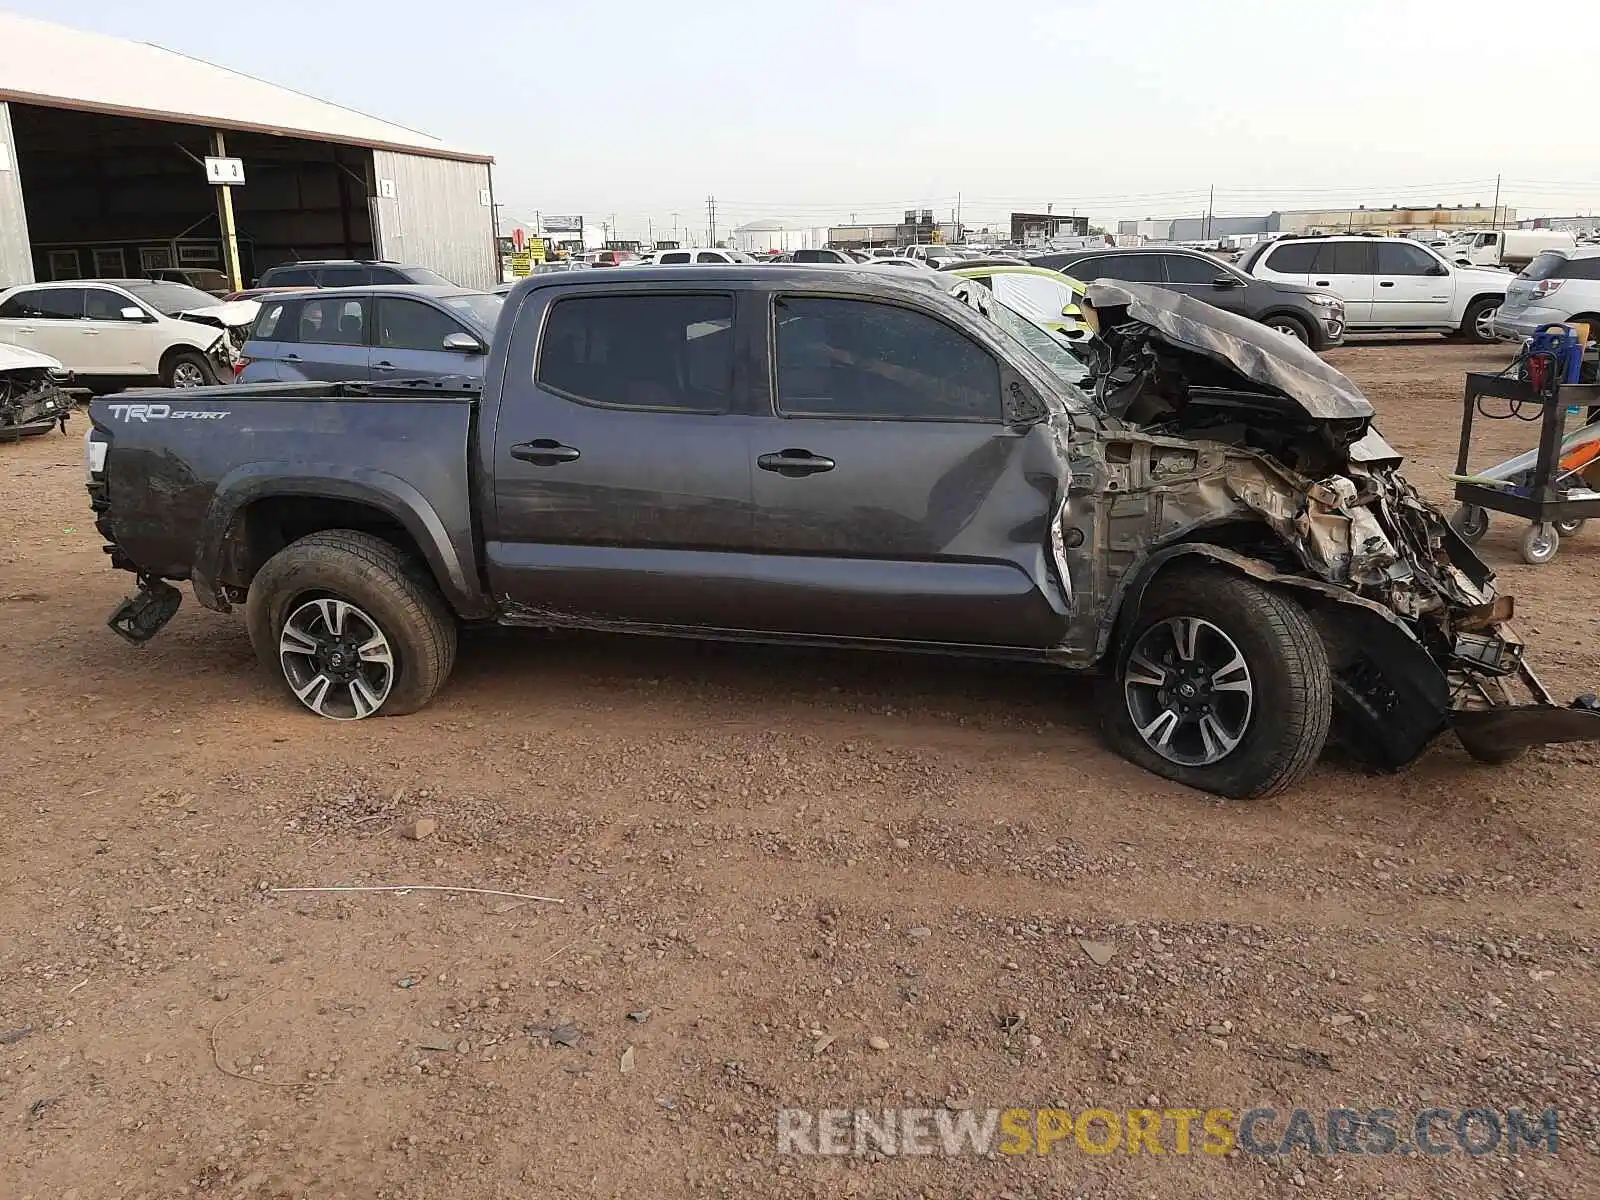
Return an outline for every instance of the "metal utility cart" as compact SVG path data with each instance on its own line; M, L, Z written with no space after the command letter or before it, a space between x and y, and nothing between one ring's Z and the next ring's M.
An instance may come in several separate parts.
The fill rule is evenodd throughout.
M1561 538L1575 536L1589 517L1600 517L1600 490L1592 489L1582 477L1582 468L1563 468L1563 445L1571 409L1600 416L1600 385L1592 383L1559 384L1540 389L1524 380L1473 372L1467 375L1455 483L1455 497L1460 503L1450 523L1465 540L1475 545L1488 531L1490 511L1526 518L1531 523L1520 544L1523 561L1538 566L1555 558ZM1530 468L1507 480L1469 473L1468 464L1475 419L1496 419L1542 408L1542 415L1521 418L1531 424L1537 419L1540 431L1536 457ZM1510 403L1509 414L1486 414L1480 401L1493 398ZM1588 418L1578 416L1575 424L1580 427ZM1593 468L1600 473L1600 459Z

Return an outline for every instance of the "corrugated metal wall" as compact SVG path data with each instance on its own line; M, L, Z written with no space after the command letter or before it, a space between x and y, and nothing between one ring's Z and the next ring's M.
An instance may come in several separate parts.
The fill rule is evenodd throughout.
M20 172L11 125L9 105L0 101L0 288L21 283L35 282L25 213Z
M493 208L486 202L491 184L488 165L375 150L372 210L376 251L380 257L431 268L463 286L487 288L499 283L498 258L494 241Z

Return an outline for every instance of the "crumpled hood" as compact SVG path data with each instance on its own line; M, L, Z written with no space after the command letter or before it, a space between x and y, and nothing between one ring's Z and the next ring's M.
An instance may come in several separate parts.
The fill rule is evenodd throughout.
M1101 314L1102 328L1106 322L1105 310L1124 308L1130 318L1154 329L1163 339L1230 367L1252 381L1278 391L1296 403L1310 418L1323 420L1371 418L1375 410L1356 385L1305 346L1254 321L1220 309L1189 296L1145 284L1100 282L1089 283L1086 300Z
M0 343L0 371L25 370L35 370L42 369L66 375L66 369L60 361L48 355L23 347Z
M260 302L253 300L225 302L186 310L176 314L179 318L193 320L226 328L241 328L250 326L259 312Z

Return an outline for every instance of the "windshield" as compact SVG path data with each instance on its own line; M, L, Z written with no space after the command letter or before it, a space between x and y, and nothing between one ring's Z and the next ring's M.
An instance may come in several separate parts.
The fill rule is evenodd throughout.
M1558 252L1547 251L1539 254L1533 260L1521 273L1520 278L1532 280L1544 280L1556 276L1567 261L1567 256Z
M442 297L441 302L448 308L467 317L478 325L487 330L493 330L500 314L504 301L504 296L483 293L468 294Z
M126 290L160 313L170 316L190 310L216 306L219 302L217 298L186 284L161 281L131 282L124 285Z
M1051 373L1071 388L1075 399L1081 399L1086 406L1089 400L1076 389L1088 378L1089 372L1082 362L1070 352L1057 335L996 299L988 315L1010 338L1043 364Z

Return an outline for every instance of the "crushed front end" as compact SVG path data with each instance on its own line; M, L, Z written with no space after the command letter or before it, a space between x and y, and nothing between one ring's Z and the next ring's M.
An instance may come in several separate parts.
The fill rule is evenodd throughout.
M1102 506L1104 521L1133 518L1145 524L1150 563L1184 553L1203 554L1295 594L1319 625L1334 673L1336 730L1350 749L1378 767L1397 768L1413 760L1442 732L1453 728L1469 753L1485 762L1507 761L1529 745L1600 739L1600 706L1591 695L1560 707L1535 674L1513 625L1513 598L1497 595L1492 572L1400 472L1401 458L1371 427L1372 408L1352 382L1292 339L1186 297L1144 286L1095 284L1088 295L1101 323L1092 383L1108 424L1101 443L1126 467Z
M72 412L72 400L64 388L70 376L59 363L42 355L9 347L0 346L0 363L0 442L46 432L54 426L64 430Z

